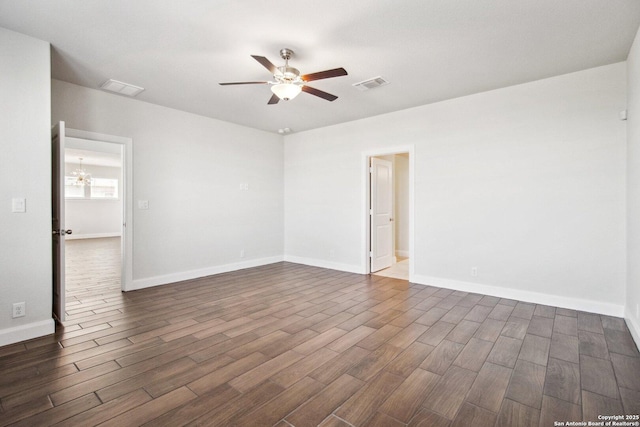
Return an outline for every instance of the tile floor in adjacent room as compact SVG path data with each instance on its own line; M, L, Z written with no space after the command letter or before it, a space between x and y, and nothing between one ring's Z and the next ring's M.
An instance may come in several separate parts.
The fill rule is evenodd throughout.
M640 356L623 319L414 284L392 278L360 275L289 263L280 263L121 294L113 272L96 281L97 292L92 294L90 276L78 281L78 291L69 291L68 322L54 335L0 348L0 425L123 426L237 425L242 426L553 426L555 421L597 420L598 415L633 414L640 413Z

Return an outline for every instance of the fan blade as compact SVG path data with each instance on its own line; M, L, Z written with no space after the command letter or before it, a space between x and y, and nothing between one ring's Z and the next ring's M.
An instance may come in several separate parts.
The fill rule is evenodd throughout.
M219 83L219 85L240 85L259 84L268 84L268 82L264 81L254 81L252 82L231 82Z
M309 74L301 76L302 81L311 81L330 78L347 75L347 71L343 68L338 68L334 69L318 72Z
M273 74L281 74L280 70L278 70L276 66L272 63L265 57L255 55L251 55L253 58L266 68Z
M269 105L276 104L278 103L280 99L277 95L273 94L271 98L269 99L268 104Z
M328 93L305 85L306 86L302 86L302 91L306 92L310 94L314 95L329 101L333 101L339 97L336 96Z

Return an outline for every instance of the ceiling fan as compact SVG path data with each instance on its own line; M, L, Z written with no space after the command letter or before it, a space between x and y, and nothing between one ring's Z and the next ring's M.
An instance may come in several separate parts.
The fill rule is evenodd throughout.
M259 81L218 83L221 85L267 84L271 86L272 96L268 102L269 105L276 104L281 100L289 100L294 98L302 91L319 97L329 101L333 101L339 97L309 86L305 83L312 81L347 75L347 71L343 68L338 68L309 74L301 75L298 69L289 66L288 61L294 53L291 49L284 48L280 50L280 57L285 60L285 65L277 67L266 58L262 56L250 55L257 61L266 68L273 74L274 81Z

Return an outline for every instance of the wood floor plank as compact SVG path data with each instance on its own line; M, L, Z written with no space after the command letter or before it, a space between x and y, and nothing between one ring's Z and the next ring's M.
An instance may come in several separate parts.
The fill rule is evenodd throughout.
M11 425L21 427L28 427L44 425L52 425L98 406L100 403L99 399L93 394L88 394L59 406L57 406L33 416L24 419Z
M457 325L445 322L439 321L434 324L424 333L417 339L418 341L428 345L437 346L453 329Z
M508 399L504 399L495 424L496 427L539 427L539 412L538 410ZM544 426L554 424L545 423Z
M547 338L551 338L552 333L553 331L554 319L546 317L538 316L534 315L531 320L528 327L527 334L535 335Z
M573 336L577 337L578 335L577 317L571 317L559 315L555 315L554 324L553 332L558 333L565 335Z
M546 375L544 390L545 395L554 397L576 404L581 404L580 381L580 370L579 365L569 362L557 359L549 359Z
M580 369L581 385L582 389L603 395L614 399L618 398L618 389L611 361L583 355L580 355Z
M519 359L524 360L545 366L547 365L548 356L551 342L549 338L539 337L539 336L527 334L524 339L522 347L519 355Z
M487 358L487 362L489 362L511 368L515 366L523 341L517 339L504 336L500 336L496 342Z
M408 426L413 427L449 427L451 422L451 421L438 414L435 413L424 408L422 408L412 419L408 425Z
M637 346L628 330L622 331L610 329L604 329L604 334L607 344L607 346L610 352L635 357L640 357L640 353Z
M424 407L437 413L450 420L454 419L464 401L466 395L472 386L478 373L455 366L451 366L426 398L423 404Z
M207 393L182 405L164 413L163 415L146 423L145 426L154 427L171 427L186 424L202 415L212 411L226 403L238 397L242 394L225 383Z
M581 330L578 331L579 347L579 353L585 355L605 359L609 359L609 352L604 334L600 334Z
M472 338L466 346L462 350L452 364L466 369L477 372L481 369L493 346L493 343L475 338Z
M254 427L265 426L272 426L314 395L318 393L324 386L319 382L308 377L298 382L275 397L265 404L250 412L237 420L235 425L240 426Z
M621 354L613 353L611 355L611 360L617 381L618 386L624 388L640 392L640 358L627 356Z
M446 340L443 340L426 358L420 365L420 368L442 375L448 370L450 366L464 347L465 345Z
M382 327L359 342L357 346L364 348L368 350L374 350L376 349L396 335L403 329L389 324Z
M238 376L248 372L252 369L264 363L269 359L260 353L254 353L226 366L209 374L205 375L198 379L188 384L188 387L197 394L201 395L226 382Z
M439 375L417 368L400 384L384 402L378 410L400 421L405 424L409 422L413 416L417 411L428 394L436 385L441 378Z
M297 427L308 427L317 426L344 402L366 384L366 383L347 374L343 374L320 392L285 418L287 422Z
M152 400L152 397L147 394L144 390L138 389L128 394L124 395L109 402L92 408L65 420L57 425L57 427L73 427L81 425L98 425L112 418L137 407Z
M202 413L196 418L186 424L189 426L220 426L233 425L233 420L237 418L241 417L259 407L286 390L271 381L266 381L247 393L242 394L238 397L214 409ZM214 389L209 392L213 394L216 389Z
M335 413L340 418L356 426L361 425L376 412L378 408L395 389L403 382L403 378L399 377L387 372L382 372L364 386L342 405Z
M616 398L607 397L600 394L594 393L584 390L582 391L582 418L586 420L599 420L598 416L605 414L623 414L623 408L621 402Z
M353 376L364 381L368 381L375 376L392 360L399 354L402 352L402 349L384 343L382 346L378 347L375 351L371 352L349 370L348 373Z
M514 369L511 380L506 392L505 397L528 406L539 409L541 408L544 383L547 369L543 366L523 360L518 360Z
M495 413L498 413L508 386L513 369L487 362L483 366L480 371L466 398L467 402L479 407L484 408Z
M514 317L513 314L507 321L503 330L500 335L522 340L525 338L528 327L530 320L518 317Z
M487 410L470 404L465 402L459 412L452 424L452 427L464 427L468 426L481 427L493 427L496 421L496 414Z
M434 347L418 342L414 342L384 368L386 371L405 378L411 374L415 369L423 363L426 358L434 349Z
M554 332L551 339L549 358L550 357L563 360L574 363L579 363L579 339L575 336L566 335Z
M157 418L167 412L184 404L198 397L186 387L182 387L178 389L136 407L136 408L119 415L102 424L103 427L119 427L125 425L141 425Z
M361 325L345 334L343 336L328 344L326 347L332 350L340 353L355 345L359 342L378 330L367 326Z
M457 342L463 344L467 344L474 335L480 326L480 323L467 320L461 320L449 333L445 338L450 341Z
M340 354L327 348L322 348L317 351L300 359L296 362L288 366L271 376L271 381L284 387L289 387L309 374L313 371L320 365L328 363ZM272 372L276 372L275 368Z
M545 395L542 401L539 426L552 426L560 420L582 420L582 413L581 406L559 399Z
M640 391L625 389L627 388L620 388L620 393L623 406L626 414L640 414Z

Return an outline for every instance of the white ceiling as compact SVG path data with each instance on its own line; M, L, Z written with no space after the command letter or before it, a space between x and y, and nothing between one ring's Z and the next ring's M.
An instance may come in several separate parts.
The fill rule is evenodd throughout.
M147 88L137 99L272 132L287 127L298 132L530 81L625 60L640 23L640 0L350 0L299 1L229 0L0 0L0 26L52 42L52 76L61 80L93 88L111 78ZM271 93L268 86L218 86L218 82L271 79L269 73L249 55L265 56L277 65L282 65L278 53L285 46L297 52L290 63L304 74L343 66L349 72L347 76L313 82L309 85L340 97L332 103L302 92L295 100L267 106ZM366 92L359 91L350 85L377 76L385 77L391 84Z

